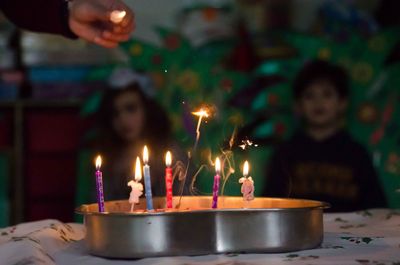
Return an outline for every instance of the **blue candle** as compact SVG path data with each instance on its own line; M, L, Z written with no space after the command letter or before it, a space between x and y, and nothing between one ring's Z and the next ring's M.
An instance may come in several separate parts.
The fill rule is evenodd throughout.
M148 164L149 156L147 146L144 146L143 155L143 159L144 167L143 165L144 178L145 190L145 194L146 200L147 210L150 211L154 210L153 205L152 197L151 184L150 172L150 168Z

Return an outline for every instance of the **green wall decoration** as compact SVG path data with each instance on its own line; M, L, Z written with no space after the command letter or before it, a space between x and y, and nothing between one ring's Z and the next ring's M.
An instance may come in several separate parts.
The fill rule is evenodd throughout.
M156 98L168 112L173 123L174 133L184 148L190 149L193 145L196 118L189 113L203 104L212 105L216 112L202 127L202 132L195 163L196 168L205 162L209 168L200 175L196 184L201 192L211 194L213 167L208 162L210 158L227 151L233 152L234 172L225 187L225 194L240 195L240 187L238 180L241 176L241 165L245 158L251 162L251 175L255 181L256 189L255 194L259 195L261 191L256 188L264 185L265 165L276 143L290 135L297 122L292 110L291 84L295 75L305 61L318 58L343 66L348 72L351 79L351 103L348 112L347 127L355 138L368 147L386 192L391 207L400 207L400 195L396 190L400 188L400 118L400 62L385 63L388 56L400 38L394 29L387 29L367 38L354 32L349 38L340 42L326 37L294 33L283 33L284 38L297 52L296 56L288 58L272 59L261 62L253 72L247 73L229 69L226 63L238 41L230 39L207 43L195 48L177 32L162 28L156 29L164 44L160 47L135 39L124 44L123 48L131 57L129 64L133 69L148 72L153 78L157 91ZM113 67L94 69L90 76L107 78ZM234 130L240 138L231 149L228 143ZM242 150L239 146L244 139L254 140L254 144ZM91 112L93 105L86 108Z

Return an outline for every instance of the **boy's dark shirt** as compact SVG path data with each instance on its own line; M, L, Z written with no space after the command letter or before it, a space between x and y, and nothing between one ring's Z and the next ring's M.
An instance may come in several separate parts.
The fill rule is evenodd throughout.
M341 131L322 141L316 141L303 132L299 131L288 141L281 145L273 155L267 173L267 182L264 192L264 196L279 197L304 198L325 201L331 204L330 211L350 211L378 207L386 207L386 200L371 160L366 150L359 144L355 142L347 132Z

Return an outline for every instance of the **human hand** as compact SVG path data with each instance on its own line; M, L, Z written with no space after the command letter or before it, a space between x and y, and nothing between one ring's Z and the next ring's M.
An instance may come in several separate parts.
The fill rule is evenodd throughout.
M121 42L128 40L135 27L133 11L120 0L72 0L70 7L69 24L71 31L81 38L107 48L114 48ZM116 10L127 12L120 23L111 22L111 13Z

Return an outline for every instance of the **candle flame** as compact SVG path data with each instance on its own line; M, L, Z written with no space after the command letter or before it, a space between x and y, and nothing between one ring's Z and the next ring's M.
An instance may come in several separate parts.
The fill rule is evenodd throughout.
M143 151L143 160L144 164L147 164L149 159L149 154L147 146L145 144Z
M215 163L215 170L218 174L221 170L221 163L219 157L217 157Z
M171 166L172 162L172 156L170 151L167 151L165 159L166 163L166 166L169 167Z
M96 169L99 170L102 164L102 159L100 155L98 155L95 162Z
M142 179L142 169L140 159L139 157L136 158L135 171L135 181L138 182Z
M209 117L209 114L207 110L203 108L202 108L197 111L191 113L194 115L200 117L207 117L205 118Z
M249 164L247 160L246 160L243 167L243 173L244 177L247 177L249 173Z

